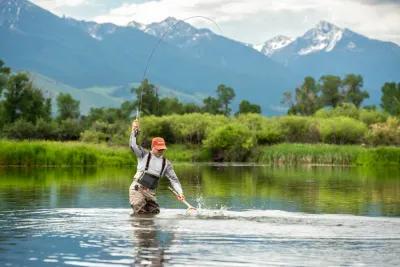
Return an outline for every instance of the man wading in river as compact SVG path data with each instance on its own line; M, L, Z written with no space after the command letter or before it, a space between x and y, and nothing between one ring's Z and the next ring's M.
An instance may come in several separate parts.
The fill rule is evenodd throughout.
M158 185L159 179L164 176L168 178L174 190L178 193L177 198L182 202L185 198L179 180L174 171L171 163L162 155L166 149L164 138L159 137L152 138L151 151L146 150L137 144L136 138L139 132L139 123L136 119L132 124L132 130L130 138L130 147L135 154L138 160L137 171L134 177L134 179L129 189L129 200L133 211L130 215L141 214L157 214L161 211L157 202L156 203L155 191Z

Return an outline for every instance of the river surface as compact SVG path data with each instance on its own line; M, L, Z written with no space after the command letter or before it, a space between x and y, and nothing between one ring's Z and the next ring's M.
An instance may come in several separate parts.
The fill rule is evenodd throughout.
M180 178L188 201L199 209L195 212L187 212L184 205L175 200L167 188L168 184L165 178L161 183L158 192L158 200L161 206L161 214L151 217L130 217L127 192L134 169L127 168L0 168L0 266L270 266L400 266L400 169L394 168L301 167L241 166L178 165L174 167Z

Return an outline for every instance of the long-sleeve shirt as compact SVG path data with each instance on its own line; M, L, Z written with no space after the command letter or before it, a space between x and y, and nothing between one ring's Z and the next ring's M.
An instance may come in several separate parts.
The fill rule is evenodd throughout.
M129 146L136 156L138 161L137 170L138 171L144 172L145 170L147 160L147 156L150 152L137 144L136 136L134 132L132 132L130 137ZM170 161L166 159L165 167L161 175L167 177L169 180L171 185L178 194L183 194L182 188L178 178L174 170ZM152 155L149 163L148 170L145 172L155 175L159 176L162 168L163 156L158 157L153 154Z

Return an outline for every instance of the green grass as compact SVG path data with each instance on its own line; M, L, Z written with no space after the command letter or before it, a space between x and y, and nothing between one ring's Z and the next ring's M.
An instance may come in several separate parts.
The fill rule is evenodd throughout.
M113 166L136 165L136 158L130 150L128 146L108 146L104 144L91 144L80 142L27 141L20 141L0 140L0 165L5 166L13 165L20 166ZM384 166L389 165L396 166L400 166L400 147L384 147L368 148L356 145L301 144L291 144L286 143L269 146L263 146L253 151L250 161L265 164L285 164L289 165L306 164L351 165L357 165L370 166L379 165ZM167 149L166 157L173 162L179 162L210 161L212 155L207 151L199 146L171 145Z
M258 149L258 153L254 157L256 162L270 164L287 164L291 165L302 164L316 164L339 165L360 165L364 166L381 165L400 165L400 147L383 147L369 148L357 145L340 145L318 144L291 144L285 143L269 146L264 146Z
M122 147L116 146L108 146L104 144L92 144L80 142L66 142L44 141L22 141L0 140L0 166L7 166L11 165L22 166L113 166L136 165L136 158L127 145ZM197 158L198 150L193 149L189 149L182 145L171 145L167 152L166 157L172 161L177 162L190 162Z

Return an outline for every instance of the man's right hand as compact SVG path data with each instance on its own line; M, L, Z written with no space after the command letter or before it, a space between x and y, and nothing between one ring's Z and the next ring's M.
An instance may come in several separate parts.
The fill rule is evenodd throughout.
M139 130L139 122L136 118L132 123L132 131L136 131Z
M135 137L138 135L140 130L139 129L139 122L136 118L132 123L132 131L135 135Z

